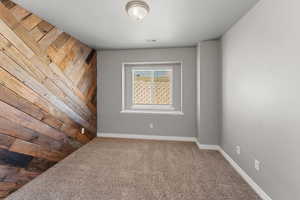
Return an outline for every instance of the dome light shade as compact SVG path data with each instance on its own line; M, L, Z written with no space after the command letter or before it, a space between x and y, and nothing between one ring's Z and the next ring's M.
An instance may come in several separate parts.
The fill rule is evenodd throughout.
M148 5L145 2L141 1L129 1L126 6L126 10L129 16L134 19L138 21L140 21L149 13L150 9Z

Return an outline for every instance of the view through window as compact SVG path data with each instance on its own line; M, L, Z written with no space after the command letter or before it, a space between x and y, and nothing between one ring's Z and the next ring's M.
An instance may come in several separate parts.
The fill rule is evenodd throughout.
M132 71L133 79L133 104L136 105L172 105L172 69L135 69Z

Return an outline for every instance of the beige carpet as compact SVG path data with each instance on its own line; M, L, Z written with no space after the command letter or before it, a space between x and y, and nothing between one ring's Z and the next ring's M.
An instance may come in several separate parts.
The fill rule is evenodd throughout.
M168 142L114 139L101 139L97 138L79 150L72 154L64 160L7 198L7 200L256 200L260 199L225 160L220 153L213 151L200 151L194 143L182 142Z

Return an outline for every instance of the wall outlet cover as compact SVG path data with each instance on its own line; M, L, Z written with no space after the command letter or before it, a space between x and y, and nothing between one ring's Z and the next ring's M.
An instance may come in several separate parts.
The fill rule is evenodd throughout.
M154 127L153 123L150 123L149 126L152 130Z
M260 162L257 160L256 159L254 165L255 163L255 168L258 172L260 169Z
M236 152L239 156L241 154L241 150L240 146L236 146Z

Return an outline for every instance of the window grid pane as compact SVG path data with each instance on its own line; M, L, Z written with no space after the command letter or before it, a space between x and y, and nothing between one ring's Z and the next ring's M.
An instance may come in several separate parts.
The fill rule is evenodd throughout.
M148 70L146 71L133 71L133 90L134 88L133 95L133 104L138 105L172 105L171 80L171 71L159 70Z

